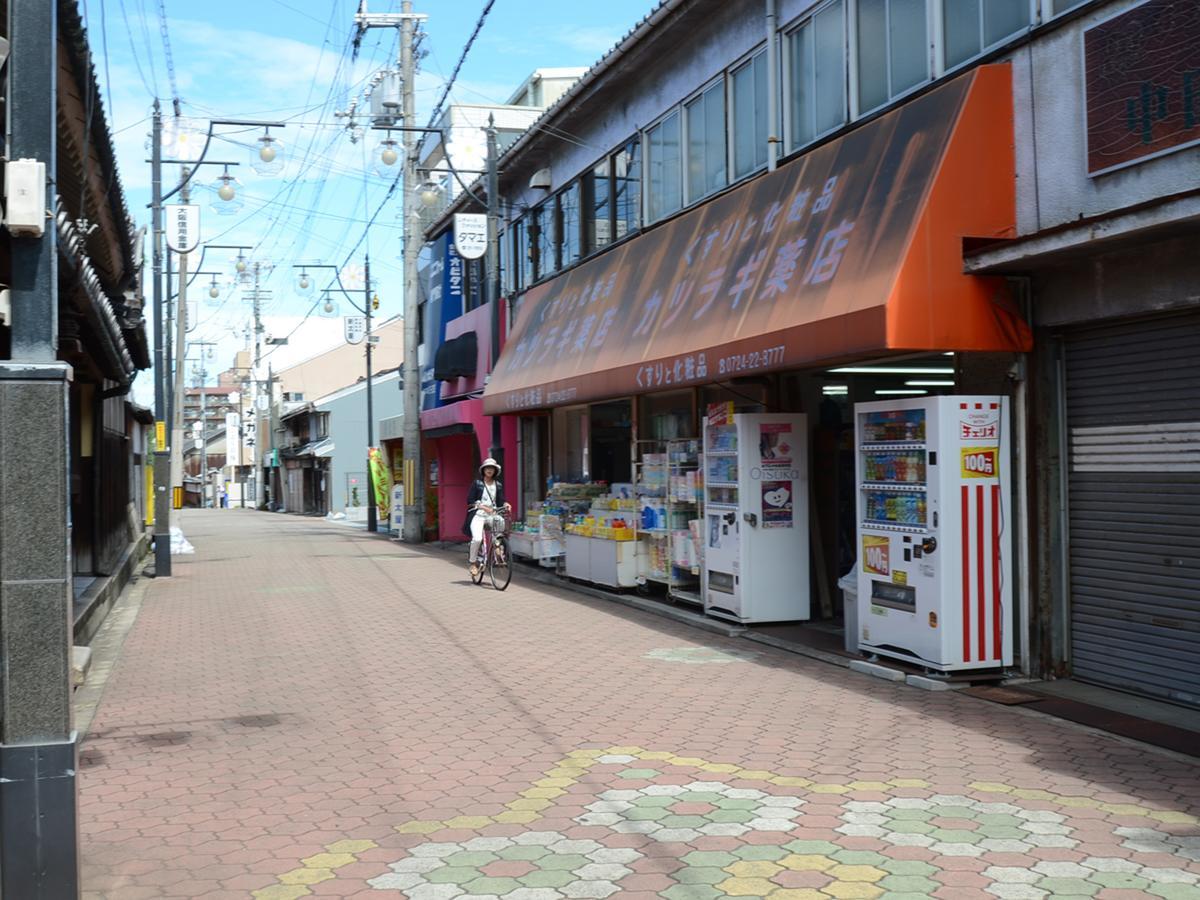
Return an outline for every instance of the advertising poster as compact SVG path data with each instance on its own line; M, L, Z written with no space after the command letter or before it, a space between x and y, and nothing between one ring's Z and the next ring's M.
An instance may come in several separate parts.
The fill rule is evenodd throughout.
M368 459L379 517L384 521L389 521L391 508L391 480L390 473L382 457L379 447L371 447L368 452Z
M760 457L762 466L775 466L786 467L791 466L793 459L792 427L790 423L760 424Z
M886 576L890 574L890 540L889 536L863 535L862 539L863 551L861 559L861 564L864 571L868 573Z
M792 481L760 481L762 496L762 528L793 528L793 502Z

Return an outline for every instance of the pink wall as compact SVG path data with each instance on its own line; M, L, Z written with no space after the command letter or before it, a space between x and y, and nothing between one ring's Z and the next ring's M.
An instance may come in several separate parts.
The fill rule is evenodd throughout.
M492 418L482 414L482 400L474 399L457 403L457 420L474 426L474 436L467 434L453 435L436 440L439 473L438 496L439 540L448 541L466 540L461 529L466 513L466 500L471 484L477 476L476 464L487 457L491 442ZM505 487L506 498L512 504L519 495L518 418L509 416L502 417L502 441L505 451L505 464L501 479Z
M477 362L476 375L471 378L460 378L445 382L440 384L441 398L445 400L483 391L486 381L486 376L491 368L491 306L485 303L446 324L446 339L450 340L472 331L476 332L477 342ZM504 324L505 306L502 301L500 312L501 316L501 335L504 336Z

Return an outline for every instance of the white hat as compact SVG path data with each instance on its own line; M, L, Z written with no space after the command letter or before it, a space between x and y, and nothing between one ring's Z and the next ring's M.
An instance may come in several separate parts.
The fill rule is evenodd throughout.
M494 458L489 457L479 466L479 471L482 476L483 470L489 466L495 468L497 477L501 471L501 467Z

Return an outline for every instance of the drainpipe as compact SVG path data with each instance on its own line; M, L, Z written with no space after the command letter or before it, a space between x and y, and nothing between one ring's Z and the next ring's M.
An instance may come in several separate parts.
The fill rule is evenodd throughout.
M778 20L777 0L766 0L766 9L767 71L768 155L768 171L773 171L777 168L778 152L781 139L778 133L780 120L779 109L779 67L777 33Z

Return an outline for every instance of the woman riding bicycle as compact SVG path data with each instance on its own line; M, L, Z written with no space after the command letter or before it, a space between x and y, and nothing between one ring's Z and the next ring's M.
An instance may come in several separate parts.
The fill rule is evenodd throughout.
M489 457L481 465L479 470L481 478L474 481L468 496L468 517L463 529L471 536L469 560L472 578L479 576L479 549L484 537L485 526L491 524L493 519L499 519L498 510L511 511L511 505L505 501L503 485L498 479L501 468L495 460Z

